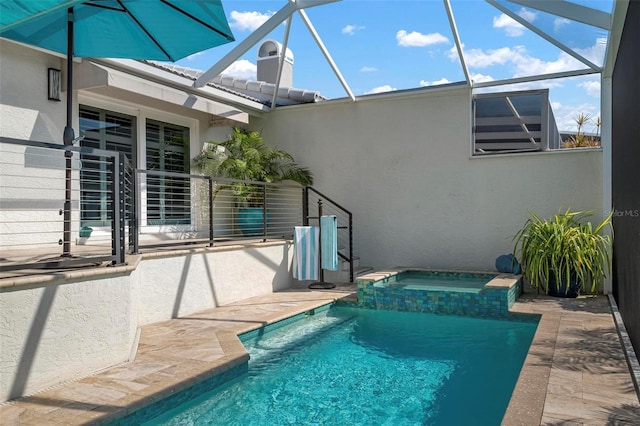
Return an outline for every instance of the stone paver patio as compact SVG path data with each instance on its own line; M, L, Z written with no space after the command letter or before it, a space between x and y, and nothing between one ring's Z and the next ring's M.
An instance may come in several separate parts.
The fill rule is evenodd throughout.
M274 293L188 316L143 327L137 354L135 360L0 406L0 425L47 425L100 424L120 417L245 362L249 357L236 335L343 298L354 300L354 285L323 291L300 289ZM516 312L541 314L541 320L503 421L503 425L640 425L640 404L616 329L607 297L582 297L571 300L557 299L525 293L511 309Z

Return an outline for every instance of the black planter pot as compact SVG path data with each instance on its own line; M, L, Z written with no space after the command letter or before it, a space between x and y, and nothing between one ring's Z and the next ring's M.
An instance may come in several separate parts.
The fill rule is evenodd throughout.
M548 291L547 293L551 296L563 298L575 298L579 295L582 286L582 282L578 280L577 276L573 274L571 275L569 284L567 289L567 284L565 280L561 280L560 283L556 284L555 274L551 273L549 278L548 287Z

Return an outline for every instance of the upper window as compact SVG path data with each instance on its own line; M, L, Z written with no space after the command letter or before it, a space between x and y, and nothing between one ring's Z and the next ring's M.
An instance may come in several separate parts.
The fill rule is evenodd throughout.
M537 90L533 91L483 94L475 95L473 99L474 119L474 155L521 152L543 151L560 147L561 140L548 99L548 90Z

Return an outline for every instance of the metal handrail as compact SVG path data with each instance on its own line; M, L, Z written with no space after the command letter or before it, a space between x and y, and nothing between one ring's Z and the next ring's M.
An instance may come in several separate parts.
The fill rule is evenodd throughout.
M266 183L182 173L134 169L124 153L93 148L0 137L4 153L0 158L3 169L3 182L2 227L1 277L14 275L13 271L99 265L106 262L116 265L125 263L127 253L181 246L230 244L241 240L293 239L294 227L307 223L309 196L322 197L328 214L336 214L339 218L339 242L343 247L337 254L350 264L350 278L353 282L352 214L316 189L289 183ZM260 219L250 223L248 232L240 223L243 212L232 189L247 187L261 214ZM72 198L70 203L66 203L66 158L72 158ZM67 229L78 235L75 243L63 248L63 239L71 236ZM60 217L68 206L68 223Z
M0 143L21 146L28 148L39 148L49 150L53 154L47 154L40 156L50 161L54 161L59 158L65 160L66 167L48 165L47 168L56 171L65 172L65 182L71 178L68 173L69 165L69 160L76 156L79 165L78 170L82 168L82 154L102 159L98 161L105 167L102 173L106 178L101 183L105 185L107 189L103 196L111 202L111 208L109 212L111 216L111 256L98 251L97 255L87 251L71 253L69 243L71 219L71 201L61 200L60 216L64 213L63 225L60 231L64 237L57 243L63 247L61 255L57 256L53 253L49 253L49 257L36 261L28 258L24 261L9 262L1 266L2 271L12 271L24 269L48 269L73 267L84 264L99 264L107 261L114 265L125 264L126 219L128 215L127 199L131 199L124 181L125 177L131 170L131 166L124 154L116 152L92 148L4 137L0 137ZM20 161L11 165L17 169L15 178L20 177L21 181L26 182L30 179L36 178L41 174L28 172L24 167L34 167ZM47 241L41 238L38 242L23 243L25 247L44 245ZM41 202L39 198L28 199L23 196L17 200ZM23 246L17 241L17 247Z
M338 233L347 234L348 248L348 255L341 253L339 249L337 255L349 263L349 272L350 282L354 282L354 258L353 235L353 214L348 210L324 194L313 187L307 186L304 192L304 224L309 225L309 214L311 203L311 193L313 193L322 201L324 212L329 213L336 213L336 216L340 216L338 219ZM346 225L341 225L345 220L346 215Z
M177 245L206 244L211 247L217 244L232 241L251 239L289 239L293 237L293 230L296 225L302 224L302 198L303 186L286 183L275 183L248 181L204 175L136 169L136 194L137 218L139 233L135 241L134 252L146 249ZM233 193L234 184L240 184L242 188L248 188L251 194L252 207L241 205L238 194ZM162 206L161 191L172 190L174 197ZM167 233L177 235L175 238L167 237ZM145 181L147 183L144 192L142 186ZM147 196L147 203L142 199ZM142 237L145 241L139 242ZM163 186L158 184L161 180Z

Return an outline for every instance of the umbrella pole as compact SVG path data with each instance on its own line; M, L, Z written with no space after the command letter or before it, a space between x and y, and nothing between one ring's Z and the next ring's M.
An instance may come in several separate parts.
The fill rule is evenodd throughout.
M72 125L72 99L73 65L74 40L73 27L73 8L68 8L67 36L67 97L66 124L63 135L63 142L65 146L72 146L75 138L74 131ZM72 187L72 151L65 151L65 190L64 213L63 219L64 223L63 234L63 252L62 256L66 257L70 256L71 232L71 209Z

